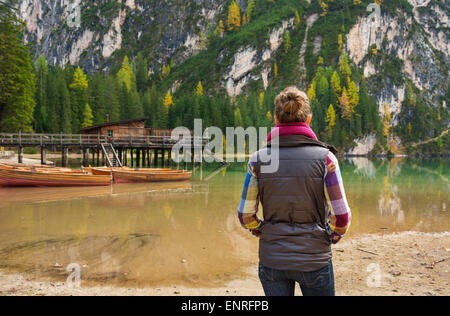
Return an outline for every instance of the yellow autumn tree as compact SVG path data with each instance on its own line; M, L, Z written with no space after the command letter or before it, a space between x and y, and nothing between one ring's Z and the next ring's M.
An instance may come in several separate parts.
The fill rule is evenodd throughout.
M259 96L259 105L262 110L262 108L264 103L265 97L265 93L263 92L261 92Z
M412 137L412 125L410 121L407 126L407 131L409 136Z
M228 30L233 31L231 30L239 29L241 25L241 15L239 5L235 2L237 1L233 0L229 7L228 18Z
M203 96L204 94L203 86L201 82L199 82L196 89L196 95L199 96Z
M269 124L273 123L273 117L270 111L268 111L266 115L266 118Z
M167 109L174 104L172 96L170 92L171 91L168 91L164 99L164 107Z
M122 84L126 84L125 85L129 91L132 87L134 82L135 82L134 75L131 68L128 57L126 56L125 56L122 63L122 67L121 68L117 74L118 81Z
M339 51L342 51L343 47L343 36L344 35L340 34L339 33L338 38Z
M388 103L385 103L384 108L385 112L383 124L384 126L384 134L387 138L389 136L390 132L390 124L392 119Z
M163 65L162 70L162 77L163 79L167 77L170 73L171 72L171 68L170 65Z
M85 90L88 88L88 81L87 76L79 66L74 72L73 81L70 85L71 90L72 89L76 89Z
M208 41L206 36L204 32L201 32L200 37L200 39L198 43L198 46L200 50L204 50L206 49L208 45Z
M360 99L358 89L356 83L352 81L349 81L348 88L349 86L348 93L349 101L351 109L352 114L355 113L355 109L359 104Z
M275 61L274 68L274 77L277 78L278 78L278 66L276 62Z
M336 124L336 113L334 108L332 104L331 103L328 109L326 117L327 129L330 138L331 138L333 134L333 129Z
M341 107L342 113L342 118L349 120L350 120L352 116L352 112L350 103L348 95L347 89L344 87L342 95L339 99L340 109Z
M354 0L353 4L354 2L354 5L358 5L361 4L362 0Z
M341 81L338 73L336 72L338 71L334 71L332 76L331 79L331 86L336 96L338 96L341 92L342 90L341 85Z
M295 25L298 27L301 23L301 19L298 11L296 9L295 14Z
M323 0L318 0L320 5L322 9L321 17L322 16L326 16L328 12L328 4Z
M315 99L316 99L316 82L314 81L311 85L308 91L307 92L308 97L310 101L311 101Z

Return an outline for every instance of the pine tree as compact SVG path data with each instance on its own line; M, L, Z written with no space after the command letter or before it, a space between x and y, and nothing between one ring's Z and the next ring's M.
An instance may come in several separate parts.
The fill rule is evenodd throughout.
M47 123L48 117L48 105L47 107L48 99L47 91L48 79L48 65L44 57L40 56L36 63L36 71L37 87L35 96L36 104L34 113L35 131L39 133L46 132L48 127Z
M71 98L64 72L58 65L49 71L47 92L48 98L48 117L47 121L48 129L47 131L53 133L72 133L72 117Z
M83 128L88 127L93 125L93 116L92 111L89 105L89 104L86 103L85 108L83 114L83 122L81 126Z
M254 14L256 8L256 4L255 0L250 0L248 1L247 10L247 15L246 13L247 18L247 22L248 24L251 20Z
M120 91L120 86L117 80L112 76L107 76L105 82L105 91L104 95L105 105L105 120L108 114L110 121L115 122L120 120L120 105L118 92Z
M16 9L17 1L9 1L8 5L2 2L0 6L0 131L7 132L31 132L33 128L33 113L35 106L34 93L35 95L35 78L31 58L27 48L23 44L21 37L22 31L24 27L24 23L16 17L19 15Z
M148 83L148 64L147 59L145 59L142 55L142 53L138 53L137 57L136 66L136 86L138 91L142 93L146 90Z
M229 7L228 20L228 30L230 31L239 29L241 25L241 17L239 5L237 4L235 0L233 0Z
M89 99L88 103L94 115L93 124L101 124L105 122L107 113L106 108L107 105L105 99L107 93L112 93L112 91L106 92L105 85L106 80L104 75L101 73L96 73L91 80L89 86Z

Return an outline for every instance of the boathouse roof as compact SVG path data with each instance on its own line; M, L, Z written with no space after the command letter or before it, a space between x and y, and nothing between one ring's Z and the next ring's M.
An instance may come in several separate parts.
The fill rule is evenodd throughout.
M140 119L121 120L123 121L111 122L105 123L93 126L86 127L81 129L81 130L79 131L84 132L105 127L121 125L128 125L134 123L144 122L150 119L148 118L138 118Z

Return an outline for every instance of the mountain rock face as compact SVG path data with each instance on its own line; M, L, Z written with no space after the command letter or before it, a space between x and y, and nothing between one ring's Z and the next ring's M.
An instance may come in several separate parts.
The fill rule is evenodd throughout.
M410 16L405 12L399 11L397 15L383 14L380 20L371 21L368 17L361 18L356 25L352 28L347 37L347 50L350 57L357 65L363 68L365 77L370 78L377 75L379 71L371 61L366 58L370 48L374 45L384 53L397 58L402 61L404 66L402 70L404 77L409 80L425 94L431 106L439 104L439 98L447 93L448 87L448 70L450 59L450 43L448 6L446 11L436 2L431 3L431 0L409 0L414 7L414 15ZM396 125L401 109L401 105L405 98L407 88L405 82L399 86L388 82L384 82L384 88L378 91L372 90L380 106L380 113L384 114L385 109L384 104L388 104L393 118L392 124Z
M119 50L133 48L147 52L148 58L155 63L164 64L170 57L175 62L180 62L193 55L198 48L202 33L206 33L208 24L216 25L215 16L223 7L225 0L163 1L126 0L121 1L107 0L72 0L23 0L20 4L20 16L26 23L25 42L31 43L36 56L43 55L51 65L78 64L89 72L106 69L111 64L110 60ZM80 26L66 22L71 18L76 18L80 12Z
M133 57L140 51L148 60L150 74L158 71L164 64L180 65L206 48L207 35L215 30L221 18L226 24L228 0L157 0L21 0L20 5L20 16L26 23L25 42L30 44L35 57L44 56L50 65L65 64L80 65L86 72L107 71L126 55ZM393 128L399 124L402 113L402 105L411 86L419 89L429 107L447 109L446 101L449 93L450 41L449 21L450 7L448 0L407 0L412 8L399 7L392 10L382 10L380 18L373 20L362 13L344 37L344 48L350 58L362 71L370 94L374 96L379 106L380 115L384 117L387 107L392 117L390 123ZM217 83L214 88L225 92L234 97L246 93L254 83L267 90L276 75L274 58L282 46L285 32L294 30L295 21L291 14L289 18L283 17L277 24L264 29L265 34L257 34L257 38L266 38L259 43L243 42L233 48L226 46L214 52L216 61L214 78ZM293 38L300 46L294 84L304 89L308 89L306 59L309 51L317 57L323 44L323 37L319 34L310 37L309 33L321 18L320 11L309 10L301 17L307 28L303 38ZM368 135L357 140L357 146L352 152L359 155L366 154L375 147L375 135ZM181 77L173 79L169 86L174 93L187 81ZM78 27L69 23L76 12L80 12ZM246 10L247 0L238 1L242 10ZM314 2L308 1L307 8L313 8ZM395 73L396 80L385 73ZM379 58L373 58L373 50Z

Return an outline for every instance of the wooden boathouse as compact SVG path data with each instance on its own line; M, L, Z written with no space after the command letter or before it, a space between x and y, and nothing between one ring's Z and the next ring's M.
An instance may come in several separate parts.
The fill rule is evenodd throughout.
M69 151L82 153L82 166L124 166L135 167L168 166L172 165L172 150L177 141L171 139L171 130L159 130L145 127L146 118L137 119L115 122L110 122L82 129L80 134L12 134L4 133L0 134L0 147L14 148L18 149L18 162L23 163L23 149L29 147L40 148L41 154L41 163L46 164L48 151L61 151L62 166L68 166ZM202 151L208 139L196 139L192 136L188 139L182 139L191 143L192 152L191 154L195 161L199 162L203 161Z

